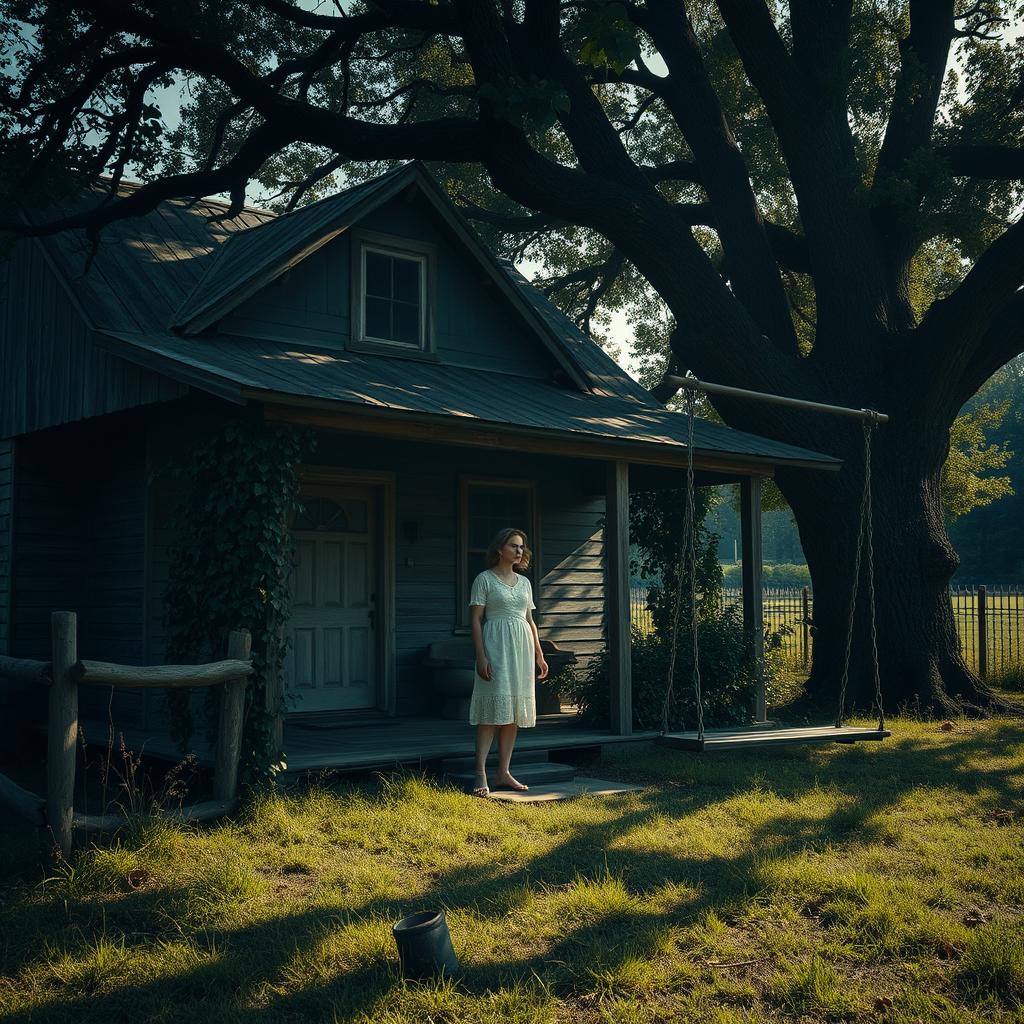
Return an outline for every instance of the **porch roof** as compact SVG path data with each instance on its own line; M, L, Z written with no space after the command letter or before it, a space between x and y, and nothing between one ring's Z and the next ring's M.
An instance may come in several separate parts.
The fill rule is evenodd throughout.
M97 342L121 357L238 403L254 397L268 402L310 399L310 404L337 403L339 410L372 409L421 420L425 415L450 425L477 428L490 424L579 439L600 439L642 446L649 452L653 444L685 452L687 425L684 416L666 409L639 387L631 394L588 394L548 381L438 363L406 361L357 352L316 350L259 339L220 335L210 338L106 330L95 333ZM699 419L694 424L694 453L768 462L772 464L835 470L842 462L831 456Z

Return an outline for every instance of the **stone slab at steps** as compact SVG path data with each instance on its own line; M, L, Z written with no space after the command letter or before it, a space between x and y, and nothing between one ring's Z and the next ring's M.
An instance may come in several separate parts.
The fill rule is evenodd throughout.
M510 766L511 774L519 781L531 787L562 783L571 783L576 775L575 766L546 761L517 763L513 761ZM471 792L475 784L475 772L472 764L469 768L444 773L445 780L467 792ZM488 779L493 783L496 766L488 765ZM492 792L517 792L512 790L492 790Z
M525 792L506 790L492 790L488 798L511 803L541 803L569 799L583 795L606 796L642 790L641 786L620 782L577 776L573 781L540 785Z

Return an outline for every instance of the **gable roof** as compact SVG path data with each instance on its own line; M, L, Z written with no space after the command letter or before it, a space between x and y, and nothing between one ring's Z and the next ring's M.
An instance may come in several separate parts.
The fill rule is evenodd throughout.
M206 218L226 213L227 204L213 200L163 202L148 214L109 225L86 273L89 245L81 229L35 238L102 348L170 378L235 402L309 399L363 412L501 426L580 439L584 434L632 445L668 446L685 453L685 419L665 408L509 263L490 254L422 166L414 162L336 195L278 217L271 212L246 207L238 216L211 225ZM533 378L503 376L518 401L501 409L493 400L495 372L317 347L227 335L190 336L171 330L170 325L240 294L257 276L280 274L281 260L295 262L324 244L326 235L415 181L508 297L582 386L576 389ZM842 463L833 457L705 421L696 421L695 451L787 465L834 469ZM23 210L27 220L49 220L96 202L99 184L91 195L63 202L45 211ZM131 182L120 184L122 195L140 186Z
M561 336L509 280L507 274L420 161L411 161L379 177L280 216L271 221L232 235L189 297L176 312L170 328L187 335L198 334L249 297L352 226L357 221L410 186L418 189L513 305L543 345L581 390L591 390L590 380Z

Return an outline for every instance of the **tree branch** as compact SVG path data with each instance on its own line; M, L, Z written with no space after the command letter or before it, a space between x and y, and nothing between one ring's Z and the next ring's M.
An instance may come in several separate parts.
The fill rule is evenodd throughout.
M1020 309L1020 289L1024 281L1024 217L1006 230L982 255L961 283L947 298L934 302L912 336L914 343L909 350L911 364L938 393L936 397L947 407L957 400L963 389L961 382L974 380L978 371L974 369L979 360L986 366L985 347L999 347L998 338L993 338L993 327L998 324L1005 330L1007 325L1004 315L1008 310Z
M894 95L872 186L873 220L882 239L890 291L902 314L902 323L895 325L908 329L914 321L910 300L910 261L918 243L916 232L920 200L927 186L929 175L915 168L914 157L929 145L954 26L952 0L912 0L910 7L910 33L899 42L900 66Z
M941 148L937 151L948 160L951 172L957 176L999 179L1024 179L1024 149L1001 145L953 144Z
M834 355L842 360L843 352L832 345L851 331L868 338L887 326L886 288L877 260L877 238L862 201L859 167L849 123L844 89L816 90L785 47L764 0L715 0L750 79L760 95L777 134L795 192L815 278L818 307L818 337L810 358L814 360Z
M984 383L1005 364L1024 351L1024 291L1017 291L1000 314L993 320L977 347L973 360L965 369L959 381L954 402L957 411L978 392Z
M693 151L711 202L734 290L760 328L784 355L799 358L799 350L781 278L774 260L746 166L709 79L690 19L683 4L675 0L658 0L630 13L634 20L654 40L669 70L664 99Z

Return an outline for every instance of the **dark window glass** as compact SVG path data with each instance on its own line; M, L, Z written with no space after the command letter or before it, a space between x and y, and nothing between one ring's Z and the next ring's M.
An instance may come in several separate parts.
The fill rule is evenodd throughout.
M368 337L390 340L415 345L421 344L421 274L423 266L420 260L381 253L365 249L365 332Z
M368 297L366 299L366 322L365 329L368 336L379 338L389 338L391 334L391 324L390 313L392 304L386 299Z
M467 496L468 528L468 545L470 549L484 552L497 531L503 527L515 526L529 531L529 493L521 488L471 487Z
M395 301L392 305L392 337L396 340L415 344L419 342L419 306Z
M393 286L392 297L400 301L418 304L420 296L420 283L419 279L421 264L417 261L399 258L394 258L393 263Z
M366 256L366 294L386 298L391 298L391 257L367 249Z

